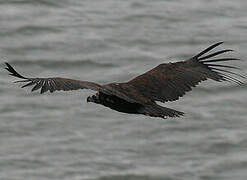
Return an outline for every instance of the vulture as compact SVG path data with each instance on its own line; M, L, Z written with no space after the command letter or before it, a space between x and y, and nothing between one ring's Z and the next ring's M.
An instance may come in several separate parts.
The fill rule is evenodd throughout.
M22 79L14 82L17 83L26 83L21 87L33 86L31 91L35 91L41 89L40 94L44 93L48 91L52 92L61 90L65 91L83 89L88 89L98 92L91 96L87 97L87 102L91 102L105 106L117 111L125 113L137 114L141 114L153 117L159 117L163 118L172 117L179 117L184 115L184 113L176 110L158 105L156 102L160 102L164 103L170 101L176 101L186 93L201 82L210 79L220 82L223 81L233 82L239 85L243 84L244 76L231 70L238 69L238 67L222 64L222 62L241 60L233 57L215 57L234 50L226 49L212 52L210 51L223 43L224 42L219 42L212 45L189 59L172 63L163 63L144 73L126 82L116 83L111 83L102 85L92 82L71 79L59 77L41 78L31 78L23 76L16 71L10 64L6 62L6 68L12 76Z

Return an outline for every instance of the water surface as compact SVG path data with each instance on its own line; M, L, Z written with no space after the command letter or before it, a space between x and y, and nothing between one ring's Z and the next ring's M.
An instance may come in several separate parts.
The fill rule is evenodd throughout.
M16 84L11 83L14 79L3 70L3 62L8 61L26 76L59 76L103 83L125 81L161 63L186 59L215 42L226 41L222 48L236 50L230 55L245 60L237 63L247 73L247 40L246 36L247 28L246 10L247 0L212 0L208 1L198 0L127 0L123 1L117 0L52 1L44 0L29 1L15 0L1 0L0 5L0 54L1 60L0 85L0 179L7 180L85 180L163 180L167 179L180 180L218 180L247 179L247 143L246 96L247 85L241 87L228 83L218 83L210 81L203 83L178 101L165 105L187 113L185 117L165 120L137 115L129 115L113 111L105 107L86 102L86 97L95 92L86 90L82 91L47 93L43 95L36 93L30 93L30 89L22 89Z

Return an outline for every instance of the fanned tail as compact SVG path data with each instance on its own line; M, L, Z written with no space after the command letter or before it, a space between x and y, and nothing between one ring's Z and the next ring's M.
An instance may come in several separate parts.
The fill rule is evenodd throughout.
M168 117L179 117L184 115L184 113L176 110L161 106L155 103L154 104L150 104L145 106L141 109L140 108L140 113L143 114L153 117L160 117L166 119Z

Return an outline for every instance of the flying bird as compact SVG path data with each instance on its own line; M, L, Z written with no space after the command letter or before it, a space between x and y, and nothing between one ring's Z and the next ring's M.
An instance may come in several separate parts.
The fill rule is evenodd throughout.
M161 106L156 103L157 101L161 102L176 101L186 93L201 82L210 79L217 81L227 81L235 83L239 85L243 83L241 79L246 77L229 69L240 69L237 67L221 64L221 62L228 61L234 61L240 59L229 57L214 58L218 56L233 50L227 49L209 53L210 51L223 43L222 41L214 44L187 60L171 63L162 63L147 72L136 77L126 82L118 83L111 83L102 85L92 82L71 79L58 77L42 78L31 78L23 76L16 71L9 63L5 63L7 67L6 68L12 76L22 79L14 82L21 83L25 83L22 88L33 85L32 92L41 89L40 94L48 91L52 92L61 90L65 91L83 89L90 89L98 92L97 93L87 98L87 102L91 102L105 106L117 111L125 113L137 114L141 114L154 117L159 117L163 118L184 116L184 113L176 110Z

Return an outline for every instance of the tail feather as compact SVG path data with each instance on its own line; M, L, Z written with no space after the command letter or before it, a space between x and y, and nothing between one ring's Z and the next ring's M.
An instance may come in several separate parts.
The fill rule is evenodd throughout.
M143 114L153 117L160 117L166 119L168 117L179 117L184 115L184 113L176 110L161 106L160 106L157 104L153 104L151 105L147 105L143 107L140 111L141 114Z

